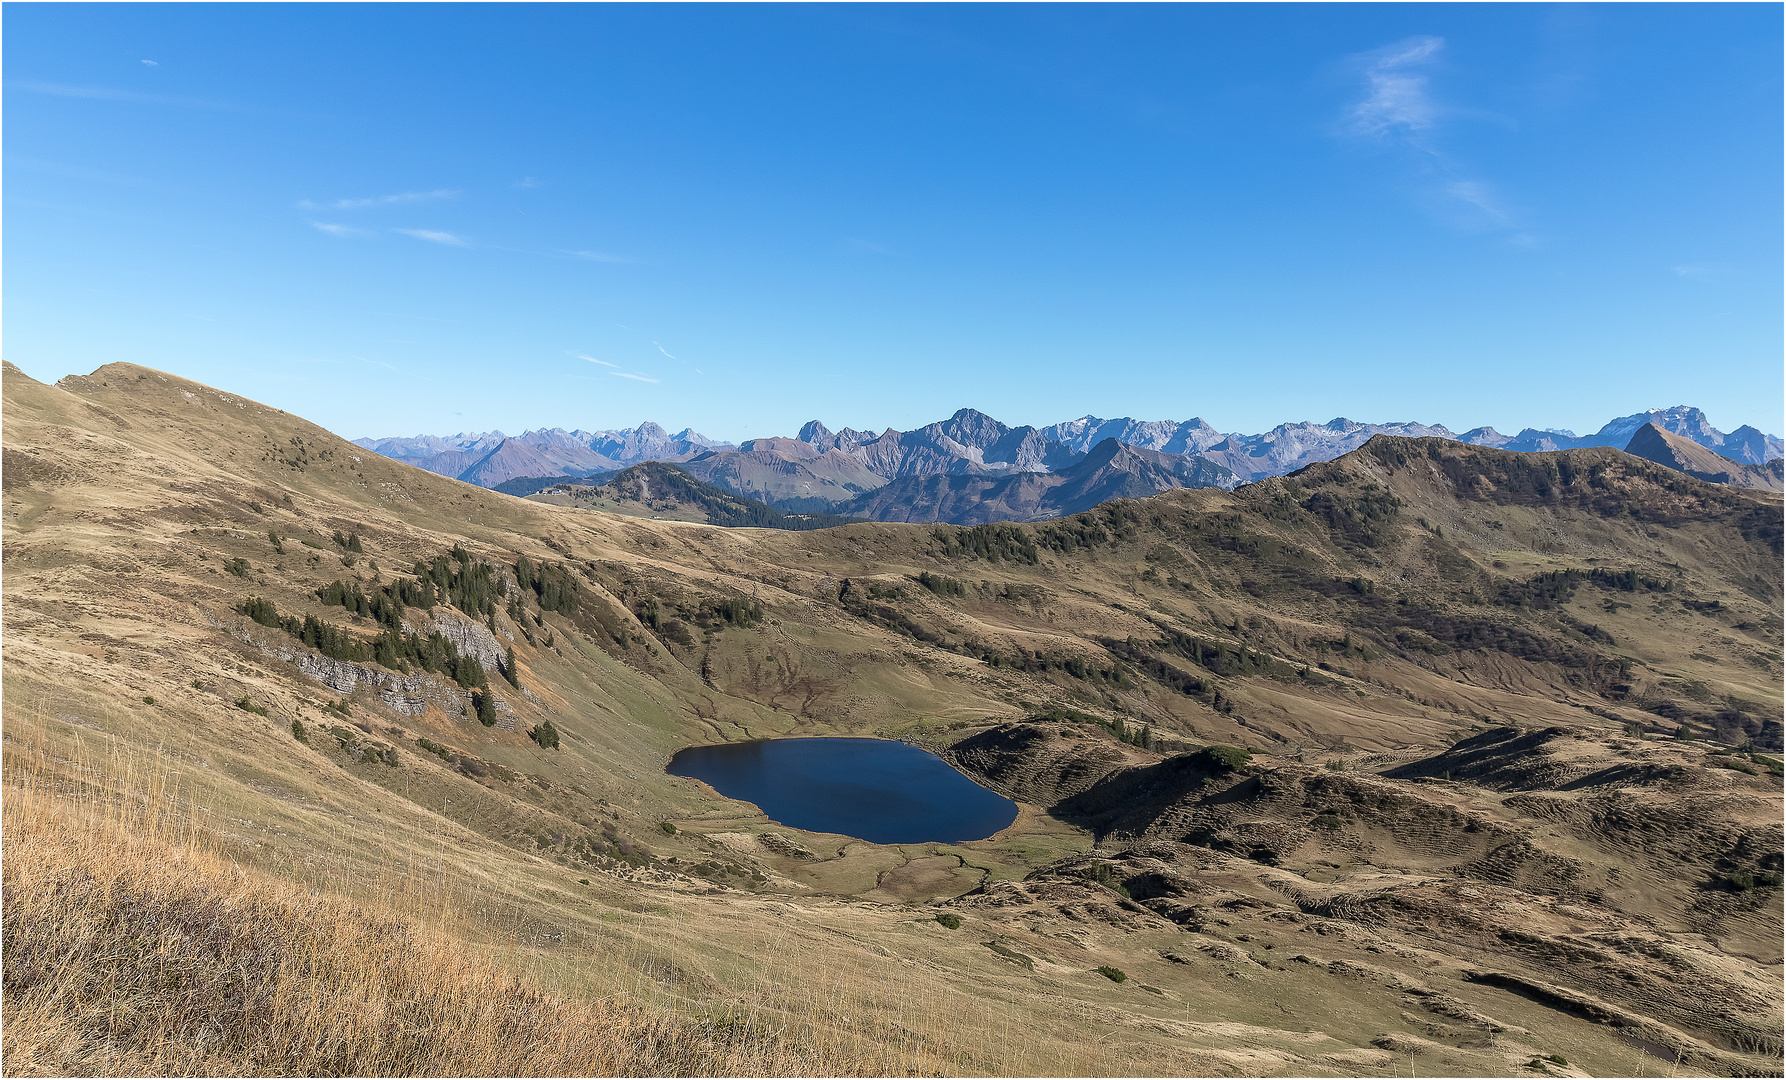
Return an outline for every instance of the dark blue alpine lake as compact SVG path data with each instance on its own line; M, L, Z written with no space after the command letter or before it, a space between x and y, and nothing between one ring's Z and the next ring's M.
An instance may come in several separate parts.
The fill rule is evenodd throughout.
M1009 826L1017 816L1017 804L973 782L930 752L904 743L870 738L794 738L691 747L676 753L667 769L670 774L701 779L727 797L756 804L767 816L783 824L810 831L836 833L882 844L949 842L983 839Z

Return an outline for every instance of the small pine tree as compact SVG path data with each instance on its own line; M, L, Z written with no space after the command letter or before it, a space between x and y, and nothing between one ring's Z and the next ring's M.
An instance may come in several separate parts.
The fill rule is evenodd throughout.
M512 645L506 649L506 662L503 666L502 673L511 686L519 689L518 676L516 665L516 655Z
M291 722L290 729L293 736L296 740L302 743L308 743L307 732L300 720L295 717Z
M529 731L530 737L541 747L547 749L556 749L559 745L559 736L555 728L548 719Z
M472 696L476 715L480 723L484 726L489 727L495 725L496 719L493 696L486 692L474 692Z

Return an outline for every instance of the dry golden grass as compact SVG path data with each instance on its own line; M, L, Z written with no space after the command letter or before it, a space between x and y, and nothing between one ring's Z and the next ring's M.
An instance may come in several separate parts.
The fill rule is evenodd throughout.
M200 1075L827 1075L885 1071L824 1048L788 1026L754 1017L689 1017L617 996L595 1002L543 990L447 934L400 914L277 879L212 852L176 811L181 801L149 775L139 787L69 787L15 759L6 776L4 889L4 1070L7 1074Z

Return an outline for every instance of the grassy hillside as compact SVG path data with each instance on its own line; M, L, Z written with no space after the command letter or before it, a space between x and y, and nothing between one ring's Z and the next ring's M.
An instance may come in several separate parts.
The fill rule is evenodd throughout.
M633 466L594 484L563 483L519 494L533 501L587 510L725 526L808 530L846 524L853 519L833 514L789 514L759 501L702 482L676 466L661 462L648 462Z
M467 965L465 1007L417 1023L466 1036L354 1059L293 1036L284 1057L230 1065L203 1018L176 1024L154 992L102 1015L64 979L6 975L8 1070L852 1072L1349 1074L1389 1067L1464 1074L1629 1072L1662 1053L1684 1073L1778 1072L1779 958L1780 498L1714 487L1612 450L1521 456L1430 440L1378 440L1347 458L1236 491L1188 490L1032 525L727 529L514 500L380 458L278 410L151 370L113 364L50 388L6 368L4 388L6 946L59 950L88 931L49 919L63 879L169 916L240 894L288 924L291 887L340 903L339 932L303 923L265 949L327 956L381 925L417 937L418 973ZM798 733L892 735L926 744L1023 803L1016 825L985 842L887 847L789 829L662 767L683 745ZM517 1035L481 1019L484 971L514 978L550 1016L611 1007L653 1032L577 1058L514 1056ZM358 985L400 1011L405 973L372 953L361 968L319 966L307 986ZM122 985L153 987L153 956L93 959ZM317 1031L291 991L271 997L279 1030ZM1709 1004L1683 1012L1653 990L1664 968ZM1252 748L1211 765L1208 744ZM153 877L157 865L194 867L178 882Z

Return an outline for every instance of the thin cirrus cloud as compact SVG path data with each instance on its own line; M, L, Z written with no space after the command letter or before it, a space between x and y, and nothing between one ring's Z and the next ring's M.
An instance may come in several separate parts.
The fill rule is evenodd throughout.
M32 93L71 98L181 107L233 112L260 111L250 107L227 102L139 92L101 86L64 84L36 81L18 81L7 83L9 88Z
M314 222L309 223L316 229L337 237L345 237L367 235L367 231L349 226L334 223Z
M1438 145L1447 121L1462 116L1485 118L1488 114L1450 107L1435 100L1427 71L1439 60L1447 42L1441 37L1422 35L1405 39L1353 59L1360 64L1364 94L1346 109L1341 130L1348 135L1411 153L1420 176L1419 195L1434 216L1463 232L1500 233L1517 246L1530 247L1539 244L1534 234L1520 229L1520 216L1489 180L1469 175L1469 170Z
M418 229L395 229L391 231L420 240L443 245L463 247L467 246L466 241L454 234L442 231Z
M581 354L577 354L579 358L591 363L611 368L617 368L618 365L589 356Z
M667 352L667 351L661 344L654 340L652 343L665 356L673 360L677 360L680 362L678 358Z
M625 256L610 253L587 250L565 251L568 256L588 261L611 263L627 263L633 261Z
M660 383L659 379L646 376L639 374L616 371L612 371L608 374L618 377L648 383Z
M298 203L300 209L313 209L351 210L379 206L395 205L456 198L461 192L450 189L441 189L427 192L407 192L375 197L340 199L324 203L303 200Z
M1438 111L1429 94L1427 77L1420 69L1434 61L1444 47L1444 38L1421 36L1406 40L1369 54L1364 76L1368 93L1348 110L1348 128L1355 134L1375 136L1398 135L1405 137L1430 130L1437 123Z

